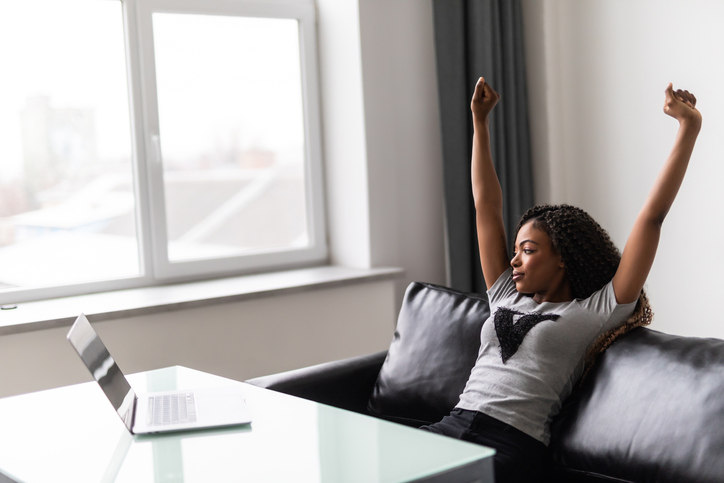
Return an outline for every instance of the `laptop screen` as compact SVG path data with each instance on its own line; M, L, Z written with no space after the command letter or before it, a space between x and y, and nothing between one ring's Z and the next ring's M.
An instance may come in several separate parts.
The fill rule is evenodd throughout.
M113 359L105 346L85 316L81 314L76 320L67 335L69 341L79 355L81 359L100 386L127 427L131 430L133 422L134 403L136 396L127 380Z

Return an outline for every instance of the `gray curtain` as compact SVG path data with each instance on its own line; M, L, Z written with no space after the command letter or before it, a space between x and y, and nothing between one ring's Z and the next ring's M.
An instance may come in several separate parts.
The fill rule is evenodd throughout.
M525 78L521 6L519 0L433 0L444 170L445 211L448 246L449 286L463 291L484 292L485 288L479 261L470 175L472 128L470 101L476 80L482 75L501 95L501 100L495 108L490 121L492 151L504 198L504 220L510 246L519 217L533 202L533 189Z

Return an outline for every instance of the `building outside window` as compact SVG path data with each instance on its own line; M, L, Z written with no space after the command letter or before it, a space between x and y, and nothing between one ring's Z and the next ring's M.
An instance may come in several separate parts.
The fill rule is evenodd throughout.
M0 4L0 57L5 67L0 85L0 303L247 273L320 263L326 259L314 6L312 1L182 0L18 0Z

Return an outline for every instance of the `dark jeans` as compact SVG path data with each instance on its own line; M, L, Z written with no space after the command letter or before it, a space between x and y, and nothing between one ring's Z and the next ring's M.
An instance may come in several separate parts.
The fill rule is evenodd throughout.
M544 481L548 455L548 449L543 443L515 428L496 419L479 412L455 408L439 422L421 427L421 429L494 448L496 452L494 459L495 482L499 483L510 482L533 482Z

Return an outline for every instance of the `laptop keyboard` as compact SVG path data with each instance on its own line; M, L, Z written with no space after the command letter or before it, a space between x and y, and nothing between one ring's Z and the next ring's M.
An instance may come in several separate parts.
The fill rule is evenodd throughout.
M167 425L185 423L192 423L196 421L196 411L194 397L193 393L179 393L175 394L157 395L148 397L149 412L148 413L148 424L155 425Z

